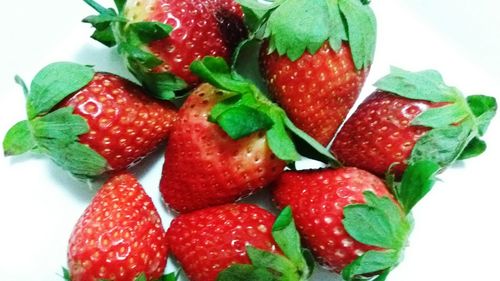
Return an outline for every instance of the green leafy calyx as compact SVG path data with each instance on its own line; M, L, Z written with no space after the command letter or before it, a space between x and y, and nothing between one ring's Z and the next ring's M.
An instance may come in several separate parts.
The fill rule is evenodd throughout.
M293 61L298 59L306 50L313 55L326 41L335 52L339 51L343 42L347 42L350 46L354 62L357 69L369 67L372 63L375 49L376 33L376 21L373 12L369 6L357 0L281 0L270 2L266 2L254 0L237 0L244 7L245 15L257 37L269 39L269 52L277 51L279 55L286 55Z
M169 72L162 72L154 69L163 64L163 61L148 50L148 44L154 41L163 39L168 36L173 29L172 26L159 22L133 22L128 20L124 15L125 1L117 0L115 2L118 12L110 8L105 8L93 0L83 0L99 13L85 18L83 22L90 23L95 29L92 38L109 47L117 46L118 51L124 58L128 68L132 73L154 97L166 100L170 100L178 97L176 93L188 87L185 81Z
M375 86L381 90L410 99L428 101L433 105L426 109L411 122L413 126L424 126L431 129L417 141L413 149L409 162L413 163L421 160L429 160L437 163L442 167L446 167L456 160L473 157L483 153L487 146L480 138L486 131L490 122L496 113L497 107L495 98L482 95L474 95L466 98L458 89L446 85L442 77L437 71L429 70L418 72L412 72L393 67L390 74L376 82Z
M85 119L79 115L73 114L73 108L69 107L57 108L56 106L64 99L85 86L94 78L94 72L92 68L74 63L64 62L57 62L49 65L38 72L32 81L29 91L24 83L20 83L27 94L27 111L28 119L17 123L9 130L3 141L4 155L17 155L31 151L48 155L59 165L72 173L75 177L84 178L94 177L101 174L106 170L107 164L106 160L96 152L78 141L79 136L88 132L89 128ZM16 78L18 82L23 80Z
M331 162L336 161L326 149L309 136L293 125L282 109L267 99L253 83L243 78L231 69L222 58L206 57L202 60L192 62L191 71L205 81L211 84L225 93L225 97L212 108L209 120L219 125L232 139L238 139L258 131L265 132L267 141L270 148L278 158L289 162L298 160L302 151L308 151L307 155L324 162ZM294 139L300 139L299 145L295 144Z
M252 264L239 264L233 265L220 273L217 279L219 281L227 281L250 280L261 281L265 280L274 281L282 280L297 281L308 280L312 273L314 268L314 264L310 259L310 255L301 248L300 238L295 226L290 208L286 207L277 218L273 226L272 234L275 241L282 251L284 255L264 251L251 246L247 246L247 254Z
M347 205L344 209L344 216L343 225L347 232L358 242L380 248L379 250L372 250L365 253L355 260L342 271L343 278L348 281L353 280L360 280L359 277L367 275L379 274L394 267L400 262L407 240L412 228L411 222L398 204L388 197L379 197L369 190L364 193L366 203Z

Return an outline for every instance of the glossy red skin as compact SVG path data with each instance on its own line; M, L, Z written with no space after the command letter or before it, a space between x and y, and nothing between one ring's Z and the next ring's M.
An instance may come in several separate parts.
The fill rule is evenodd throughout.
M400 177L407 166L407 163L415 144L430 128L411 125L412 120L422 112L430 107L435 107L440 104L432 104L428 101L412 100L381 91L377 91L371 95L362 103L351 117L346 122L334 140L331 151L344 165L357 167L371 172L382 177L393 163L398 163L390 170Z
M135 178L129 174L120 174L108 180L98 192L75 226L69 241L68 256L68 265L72 281L91 281L100 280L131 281L141 273L145 273L147 280L155 280L162 276L166 265L167 255L167 245L166 234L162 226L160 217L155 208L150 198Z
M306 51L299 59L293 62L287 56L279 56L276 51L268 55L267 44L263 45L260 57L262 74L267 82L269 90L276 100L285 110L292 121L301 129L325 146L329 143L358 97L369 70L356 71L349 46L344 43L338 53L334 52L326 42L314 56Z
M151 51L164 61L163 65L154 70L162 72L168 71L185 80L191 87L199 83L199 79L189 71L189 67L192 62L207 56L215 56L222 57L229 61L235 47L248 35L243 22L243 13L240 6L232 0L155 0L145 21L157 21L171 25L174 29L167 38L150 43L148 47Z
M171 252L176 257L190 281L214 281L219 273L233 264L250 264L246 251L246 245L250 245L263 250L273 252L279 252L271 233L275 218L273 214L255 205L247 204L228 204L220 206L213 207L181 215L172 221L171 225L167 232L167 237Z
M285 171L275 183L274 199L280 208L287 206L291 207L296 225L306 245L313 253L319 262L332 271L339 272L345 267L365 252L377 248L357 242L345 230L342 223L343 216L343 208L347 205L365 203L363 192L369 189L379 196L388 196L392 198L385 185L379 178L365 171L351 167L346 168L298 171Z
M90 129L88 133L81 135L79 139L81 143L86 144L106 159L108 163L108 170L123 170L138 162L153 150L168 137L172 125L176 116L175 108L170 103L152 99L139 87L131 82L113 74L103 73L96 73L92 81L83 88L62 102L59 106L64 107L70 106L74 108L74 113L79 115L86 119Z
M267 144L265 135L259 132L237 140L231 139L217 124L207 121L210 111L220 98L216 89L208 84L202 84L192 92L179 111L178 117L166 147L165 158L160 186L160 191L166 204L173 209L179 212L185 212L217 205L234 202L240 198L247 196L269 184L281 173L285 166L285 162L275 157Z

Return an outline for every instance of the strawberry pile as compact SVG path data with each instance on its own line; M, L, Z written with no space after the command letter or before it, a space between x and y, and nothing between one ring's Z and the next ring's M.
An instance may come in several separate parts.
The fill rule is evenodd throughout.
M89 181L99 177L108 177L76 224L70 236L64 279L76 281L105 280L127 281L176 280L180 273L164 274L168 255L174 256L190 281L239 281L310 280L316 262L347 281L384 280L402 260L414 222L410 211L429 193L439 174L456 161L478 156L487 149L482 138L497 110L496 99L482 95L464 96L457 88L446 85L441 75L433 70L413 72L394 67L374 85L378 88L345 120L357 100L374 59L376 40L376 20L367 0L286 0L270 2L253 0L115 0L116 9L106 8L92 0L84 0L98 13L82 20L96 29L91 37L109 47L114 46L139 84L113 74L95 71L92 67L70 62L56 62L41 69L28 87L20 77L15 78L25 92L27 119L13 125L2 142L6 156L30 152L46 155L77 179ZM126 171L160 146L165 149L159 192L164 204L177 215L165 230L154 203L132 173ZM280 214L239 200L267 187ZM324 163L319 169L296 170L295 162L307 157Z

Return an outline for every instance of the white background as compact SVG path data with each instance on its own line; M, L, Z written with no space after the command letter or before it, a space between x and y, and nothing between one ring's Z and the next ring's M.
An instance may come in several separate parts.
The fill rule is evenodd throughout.
M495 174L499 172L500 146L500 116L492 124L486 138L489 145L488 151L480 157L455 165L440 176L440 181L431 193L414 211L416 226L404 261L388 279L394 281L449 280L495 280L498 275L500 244L499 213L500 185ZM371 83L387 73L391 64L411 70L436 69L442 72L446 81L469 94L488 94L500 98L500 31L499 2L494 0L400 0L375 1L372 5L377 15L379 32L376 58L367 84L362 93L363 98L373 90ZM6 160L0 155L0 275L2 280L61 280L58 274L66 262L67 240L74 224L91 199L94 192L85 185L74 180L47 159L30 154ZM29 82L35 73L48 63L58 60L67 60L96 65L97 69L127 74L115 53L89 39L91 29L79 20L93 12L82 1L56 0L36 1L35 0L2 2L0 60L0 135L2 139L7 129L17 121L24 118L24 99L20 88L14 84L13 77L17 73ZM134 170L153 199L162 215L165 227L169 224L170 216L160 202L157 188L163 159L161 151L153 155ZM332 280L331 275L322 272L314 280Z

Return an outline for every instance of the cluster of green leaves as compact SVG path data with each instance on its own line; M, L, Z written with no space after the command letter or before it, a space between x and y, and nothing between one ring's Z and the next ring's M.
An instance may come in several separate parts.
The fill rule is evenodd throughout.
M17 123L9 130L3 142L3 146L5 155L18 155L30 151L49 155L54 161L77 177L82 178L94 177L101 174L106 170L107 164L105 159L89 147L78 142L78 136L89 131L88 124L83 117L73 114L73 108L66 107L53 110L63 99L87 85L93 79L94 71L90 67L68 62L57 62L49 65L42 69L33 79L29 90L22 80L17 76L16 81L21 84L27 97L27 111L28 119Z
M129 22L123 15L125 1L115 0L118 12L111 8L104 8L96 2L92 0L83 0L100 14L87 17L82 22L90 23L95 29L92 38L109 47L117 46L118 51L125 59L129 70L155 98L169 100L176 98L176 92L184 89L188 86L182 79L168 72L156 72L152 69L161 65L163 61L147 50L147 46L150 42L162 39L168 36L173 28L169 25L159 22Z
M393 67L390 74L384 77L374 84L377 88L406 98L427 101L441 105L429 108L416 117L411 124L417 126L424 126L432 129L418 140L411 154L410 163L422 160L428 160L438 163L441 167L446 167L458 159L463 159L477 156L486 150L486 143L480 139L486 131L490 122L496 113L497 105L495 98L483 95L475 95L464 98L463 94L456 88L447 86L438 72L433 70L418 72L411 72Z
M413 225L411 214L412 208L430 191L436 180L435 177L441 168L437 163L427 160L422 160L410 164L403 174L401 181L396 182L394 175L389 174L386 180L388 186L397 202L387 197L377 197L371 190L364 193L366 203L349 205L344 208L344 218L343 223L346 230L354 239L362 243L380 248L382 250L372 250L365 253L345 268L342 272L342 276L346 281L363 280L372 280L374 275L378 275L374 280L380 281L385 280L391 270L399 264L402 258L405 247Z
M179 274L179 272L175 273L174 272L172 273L166 274L154 281L174 281L178 280ZM63 279L67 281L71 281L71 277L70 273L68 269L63 267L62 269L63 271ZM132 281L147 281L147 277L146 277L145 273L141 273ZM98 280L101 281L107 281L109 280L103 279Z
M314 261L310 252L305 249L301 248L300 237L294 222L291 209L287 206L277 218L273 226L272 233L273 238L280 248L284 255L267 252L256 248L251 245L247 246L247 254L252 264L235 264L218 274L217 281L300 281L304 281L309 279L314 269Z
M369 67L373 60L376 42L376 21L374 13L368 5L358 0L278 0L270 2L254 0L237 0L244 8L245 18L250 29L254 31L254 36L262 39L269 38L269 53L276 51L280 55L286 55L293 61L297 60L306 50L313 55L326 41L337 53L340 49L343 41L349 43L356 68L360 69Z
M209 120L219 125L232 139L238 139L259 131L265 131L269 147L279 159L290 162L299 160L300 155L328 163L336 162L328 150L294 125L289 119L283 109L268 100L253 83L243 78L238 74L230 69L224 59L213 57L206 57L202 60L192 62L191 71L205 81L226 93L224 99L214 106L210 115Z

